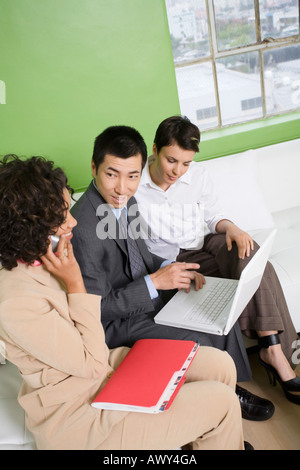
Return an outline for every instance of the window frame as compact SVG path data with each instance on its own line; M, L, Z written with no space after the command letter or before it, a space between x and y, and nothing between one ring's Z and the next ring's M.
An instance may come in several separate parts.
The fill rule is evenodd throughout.
M232 125L218 129L205 130L201 132L200 152L195 155L195 161L202 161L244 152L250 149L255 149L300 138L300 111L290 113L282 114L263 119L250 121L246 123ZM284 155L282 155L283 160L284 162Z
M259 12L259 0L254 0L255 20L257 39L257 43L232 48L220 51L218 50L216 25L213 0L205 0L208 24L208 31L210 46L210 54L204 57L192 60L188 60L183 63L177 64L174 63L175 70L181 68L196 64L209 63L212 65L213 82L216 101L217 117L217 126L209 128L203 129L202 133L213 133L220 130L230 128L236 128L251 123L272 120L273 117L286 116L297 114L300 109L300 105L295 109L283 111L280 113L267 113L264 79L264 65L263 54L265 51L300 44L300 0L299 1L299 34L283 38L266 38L261 41L260 15ZM262 116L260 117L234 123L226 124L222 123L220 100L218 86L216 64L216 60L223 58L249 52L258 52L260 67L260 82L262 105ZM167 6L165 2L165 7L167 12Z

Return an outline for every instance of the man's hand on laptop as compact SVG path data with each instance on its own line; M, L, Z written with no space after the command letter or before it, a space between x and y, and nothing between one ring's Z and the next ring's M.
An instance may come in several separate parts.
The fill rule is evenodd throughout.
M196 263L174 262L176 263L169 264L160 269L154 273L150 274L150 277L153 283L157 290L184 289L188 292L190 291L191 282L194 282L195 291L201 289L205 283L205 279L203 275L195 271L200 268L200 265Z

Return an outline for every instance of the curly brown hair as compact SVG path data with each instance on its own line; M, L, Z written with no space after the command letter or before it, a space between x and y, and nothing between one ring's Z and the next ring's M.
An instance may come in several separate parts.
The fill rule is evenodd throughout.
M54 162L48 161L42 157L32 157L26 160L22 160L16 155L11 154L5 156L0 162L0 262L3 268L10 270L17 266L17 261L21 260L30 264L46 253L49 242L49 235L53 235L55 231L65 220L67 208L63 195L63 188L67 188L73 195L73 190L67 185L67 177L61 168L54 168Z

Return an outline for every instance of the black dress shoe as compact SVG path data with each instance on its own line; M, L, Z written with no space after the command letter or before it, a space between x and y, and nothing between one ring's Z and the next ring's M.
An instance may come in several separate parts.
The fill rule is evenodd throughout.
M275 410L273 403L267 399L261 398L253 394L239 386L236 386L236 393L239 399L241 405L242 415L244 419L255 421L265 421L271 418Z
M300 405L300 377L296 376L296 377L287 381L283 381L279 375L276 369L272 366L263 361L259 355L258 359L260 364L266 369L269 379L271 385L276 386L276 381L280 384L288 400L296 404ZM279 335L276 334L271 335L259 338L258 344L260 348L266 348L280 343Z
M244 442L244 450L254 450L254 448L249 442L245 441Z

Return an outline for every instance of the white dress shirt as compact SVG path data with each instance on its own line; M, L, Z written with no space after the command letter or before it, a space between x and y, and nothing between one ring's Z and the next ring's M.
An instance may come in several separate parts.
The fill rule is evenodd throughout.
M187 172L166 190L161 189L152 181L149 170L153 157L150 157L143 171L140 183L135 196L137 200L141 216L151 229L148 234L144 232L143 236L150 251L166 259L175 260L181 248L191 250L197 250L202 248L205 234L209 232L215 233L215 227L219 221L226 218L223 214L217 197L207 171L200 163L191 162Z

